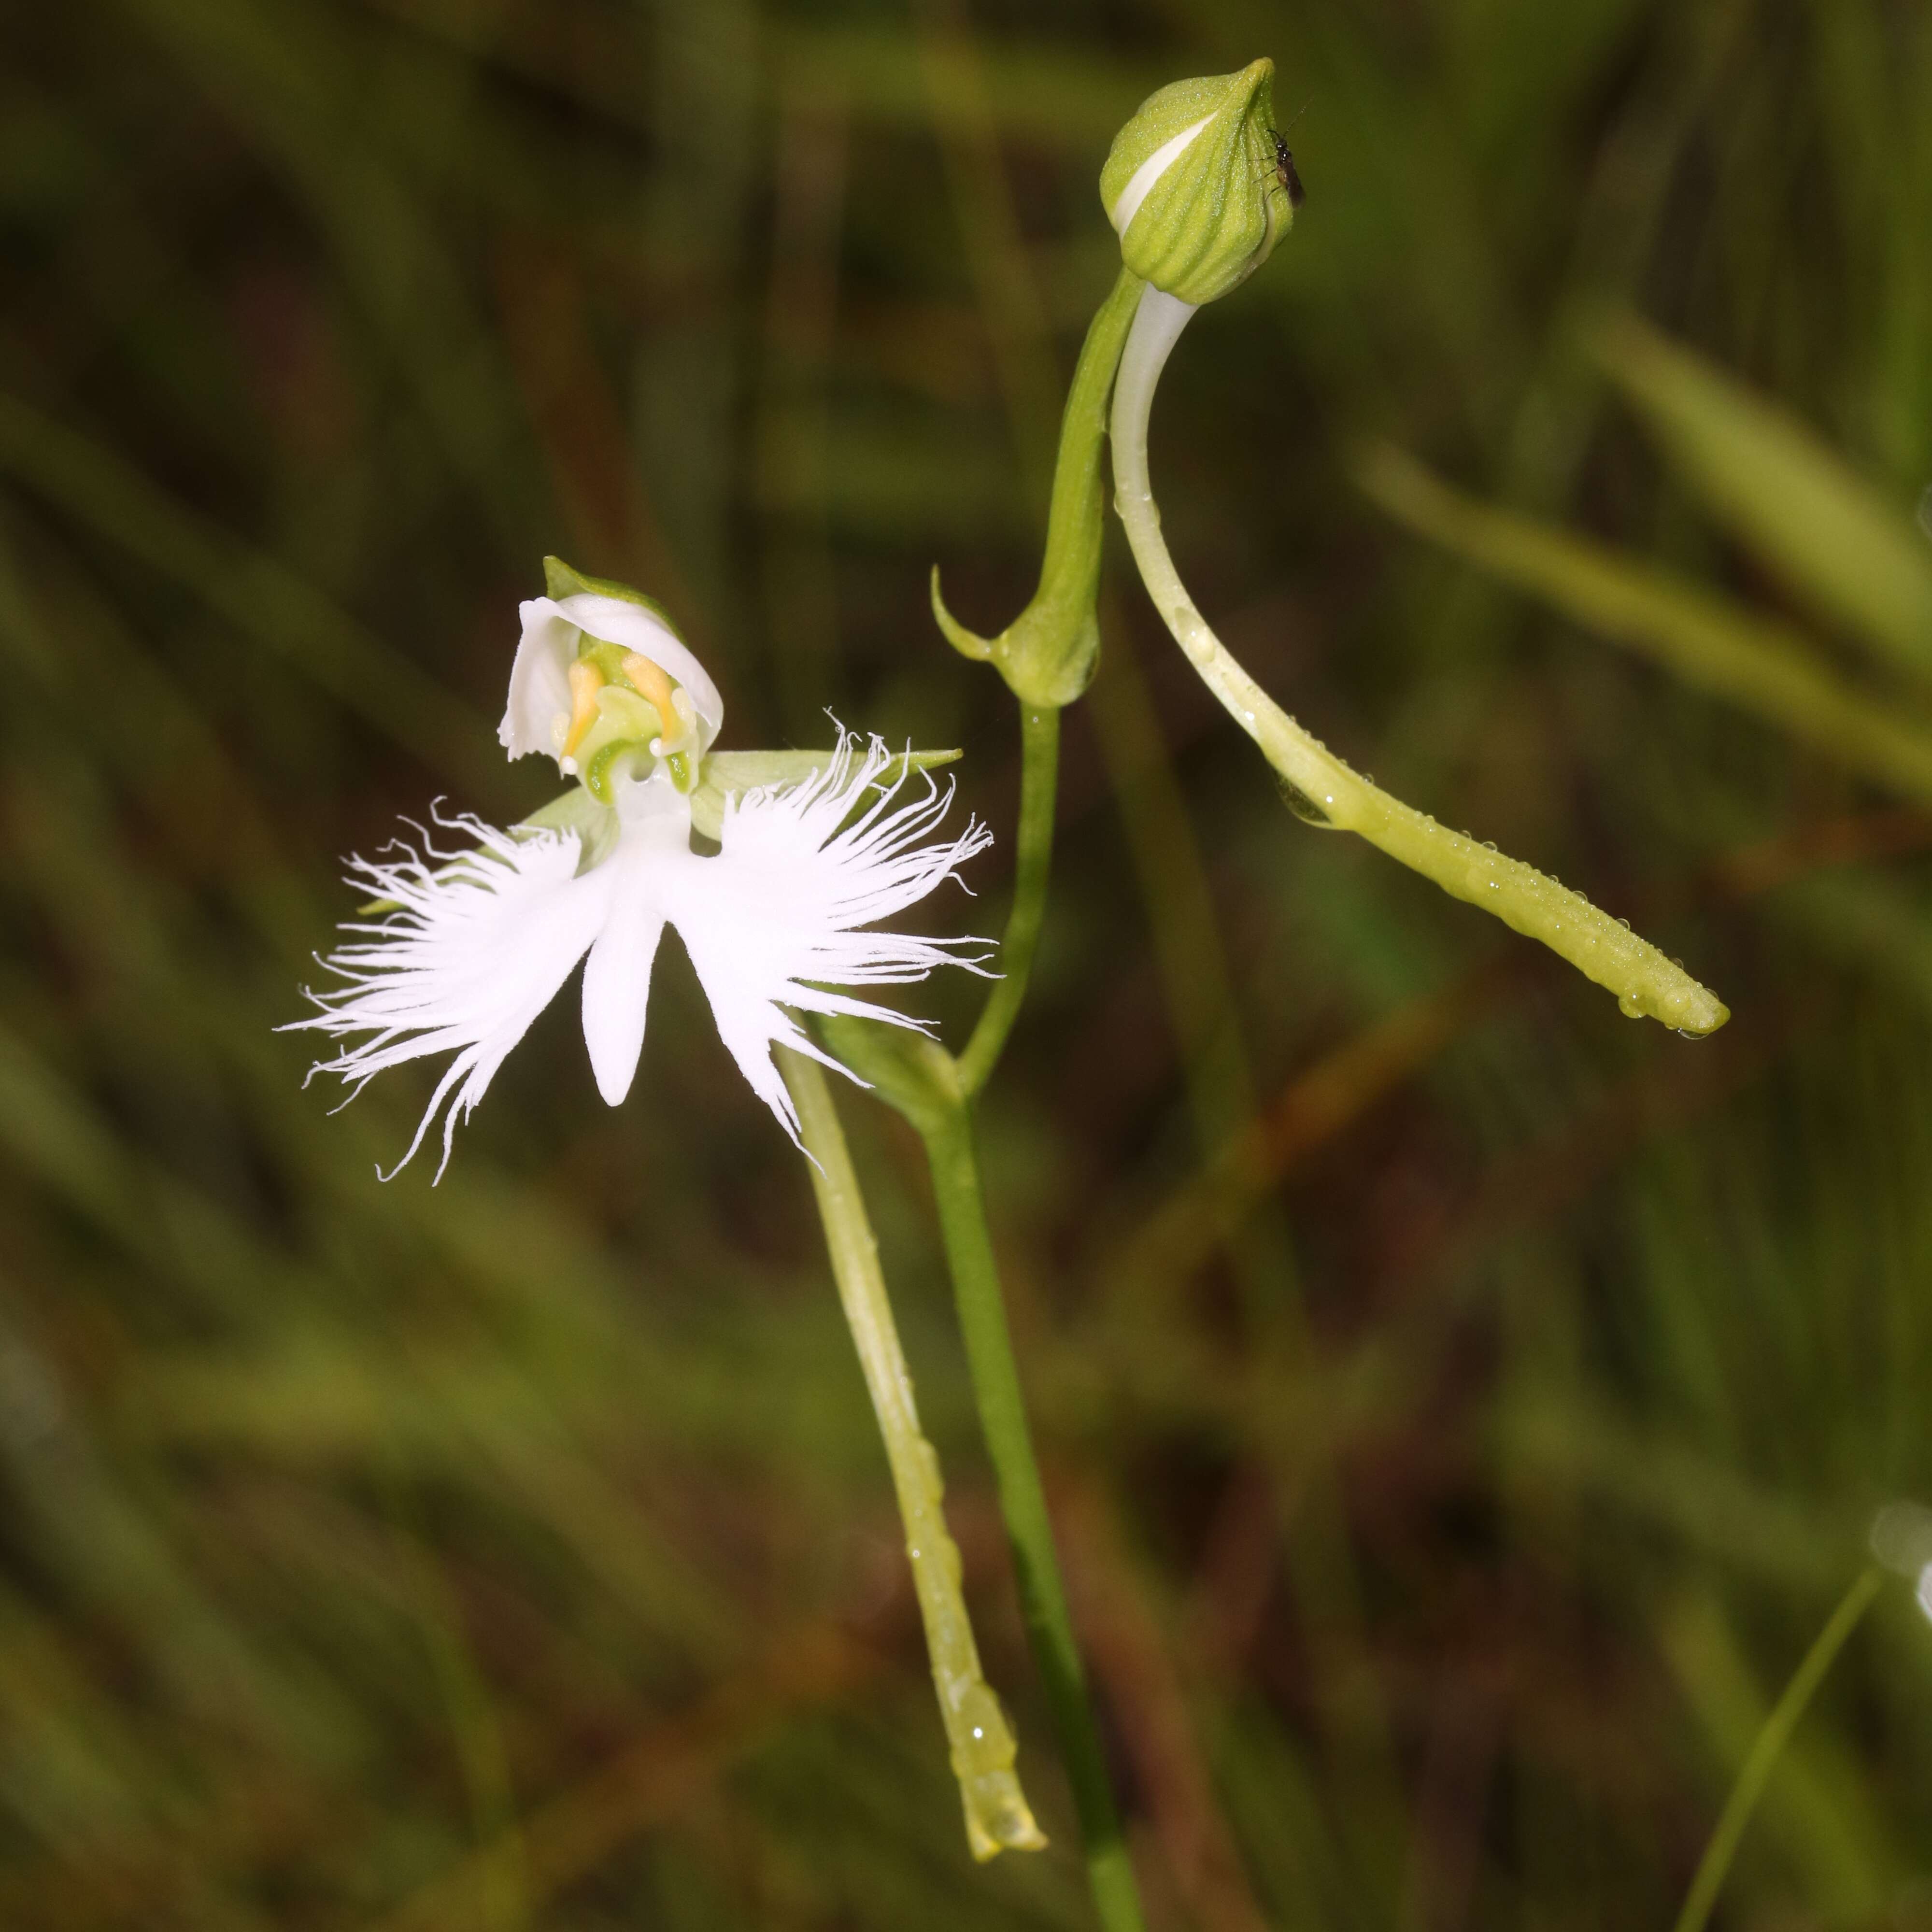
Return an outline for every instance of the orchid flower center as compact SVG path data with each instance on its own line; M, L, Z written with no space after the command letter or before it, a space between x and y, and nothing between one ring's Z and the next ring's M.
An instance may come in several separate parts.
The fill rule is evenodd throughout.
M621 771L636 775L640 760L661 760L679 792L688 794L695 787L700 746L696 710L687 692L652 659L609 642L586 637L567 673L572 706L568 719L560 715L554 724L559 758L603 804L614 803L613 783Z

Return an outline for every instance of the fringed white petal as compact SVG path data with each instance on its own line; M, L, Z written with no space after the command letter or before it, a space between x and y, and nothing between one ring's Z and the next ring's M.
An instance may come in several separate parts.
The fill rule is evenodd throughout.
M988 943L978 939L936 940L857 929L908 908L992 842L990 832L975 820L956 837L922 844L950 808L952 790L922 777L915 796L901 803L907 780L880 785L892 754L876 736L861 755L851 736L842 733L835 759L814 777L789 788L752 792L727 802L718 854L664 867L665 910L687 947L725 1044L754 1089L796 1140L797 1119L770 1050L778 1042L823 1058L783 1007L861 1016L922 1029L921 1022L826 988L916 982L941 964L976 965Z
M346 925L344 931L368 936L322 961L346 985L309 994L319 1012L292 1025L337 1036L370 1036L313 1070L339 1075L356 1094L374 1073L412 1059L451 1050L455 1052L398 1168L414 1156L440 1110L443 1112L442 1162L446 1165L456 1123L475 1108L505 1057L555 994L607 922L613 877L608 866L576 877L580 842L574 832L514 838L467 815L436 822L476 840L466 851L439 851L426 833L420 853L398 842L404 856L391 862L352 860L347 882L370 898L394 902L398 909L380 922Z
M361 1040L314 1070L340 1075L356 1093L376 1072L427 1054L454 1053L398 1168L412 1158L440 1113L446 1165L456 1125L480 1100L503 1059L586 953L583 1007L585 1040L601 1094L614 1106L628 1094L641 1054L652 966L664 922L677 925L728 1049L753 1088L796 1140L799 1124L770 1051L776 1042L825 1060L785 1006L919 1027L922 1023L835 988L915 982L941 964L976 965L986 941L931 939L859 929L906 910L991 842L976 821L952 838L926 842L950 806L952 794L922 777L916 796L901 802L907 779L882 782L892 757L876 737L861 754L843 733L831 763L800 784L746 794L726 804L719 854L704 857L689 850L690 805L663 772L619 794L620 835L610 855L580 878L580 838L571 831L514 837L467 816L436 821L474 839L466 850L443 852L429 838L394 861L351 861L350 884L398 908L382 921L344 927L360 938L322 962L344 984L309 996L319 1011L293 1026Z

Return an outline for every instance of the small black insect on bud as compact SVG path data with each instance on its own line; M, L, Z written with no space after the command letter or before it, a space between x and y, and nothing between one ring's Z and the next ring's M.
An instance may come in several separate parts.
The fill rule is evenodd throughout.
M1292 153L1282 135L1277 130L1272 134L1276 158L1275 172L1279 182L1287 194L1292 210L1299 210L1305 200L1305 191L1296 169Z

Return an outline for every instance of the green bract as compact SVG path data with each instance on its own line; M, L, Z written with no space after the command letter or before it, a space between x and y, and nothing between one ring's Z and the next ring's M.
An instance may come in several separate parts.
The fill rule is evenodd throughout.
M1262 57L1238 73L1174 82L1150 95L1117 136L1100 176L1101 197L1110 220L1120 234L1124 264L1133 274L1196 307L1227 293L1259 266L1293 220L1289 194L1277 170L1271 92L1273 62Z

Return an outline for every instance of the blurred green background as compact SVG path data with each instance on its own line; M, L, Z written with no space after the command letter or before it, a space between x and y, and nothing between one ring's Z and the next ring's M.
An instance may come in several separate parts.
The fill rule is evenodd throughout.
M340 859L436 796L502 821L541 802L544 776L501 760L491 729L541 556L641 584L676 612L728 700L725 744L820 743L846 723L965 751L962 796L1011 831L1017 741L990 674L952 657L926 608L934 560L962 620L1007 622L1028 591L1064 376L1118 261L1094 183L1108 141L1165 80L1271 56L1307 190L1293 235L1178 351L1155 415L1153 466L1175 554L1203 609L1310 727L1427 811L1554 872L1680 956L1736 1015L1691 1045L1358 844L1298 824L1190 676L1115 550L1090 698L1070 715L1057 883L1041 968L981 1119L995 1226L1075 1600L1154 1925L1454 1930L1667 1924L1770 1702L1862 1562L1874 1510L1932 1495L1932 788L1874 781L1783 724L1688 685L1407 532L1357 486L1358 451L1380 439L1464 492L1702 586L1726 620L1794 634L1900 732L1932 743L1932 706L1908 672L1857 669L1858 625L1713 508L1592 350L1592 317L1626 308L1806 424L1932 567L1932 9L1888 0L132 0L10 10L0 28L0 1920L10 1928L1075 1928L1089 1922L1049 1728L1022 1638L931 1220L909 1132L844 1094L929 1428L939 1443L990 1676L1053 1849L970 1866L884 1464L798 1161L735 1072L668 946L630 1102L597 1101L568 996L508 1061L436 1189L425 1162L380 1186L428 1079L386 1076L352 1108L273 1030L346 911ZM1846 1650L1766 1796L1720 1914L1729 1924L1932 1924L1932 1629L1894 1583ZM953 930L994 930L1005 850L934 905ZM926 988L956 1038L974 990Z

